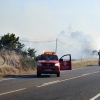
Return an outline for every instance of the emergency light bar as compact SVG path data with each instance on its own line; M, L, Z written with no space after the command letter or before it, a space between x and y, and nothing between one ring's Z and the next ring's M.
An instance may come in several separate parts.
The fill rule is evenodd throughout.
M52 54L52 55L56 53L54 52L43 52L43 54Z

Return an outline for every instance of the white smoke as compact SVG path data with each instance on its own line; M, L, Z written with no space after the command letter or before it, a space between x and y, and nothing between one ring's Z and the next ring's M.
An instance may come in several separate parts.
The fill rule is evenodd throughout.
M73 59L82 59L91 58L94 56L92 55L91 55L93 50L96 50L96 46L94 41L92 37L90 35L82 34L84 33L79 31L73 32L69 33L71 34L66 33L64 30L60 32L55 38L53 37L51 37L47 40L34 40L36 41L29 39L24 38L20 39L24 41L21 41L21 42L26 45L25 46L26 49L30 47L31 48L35 48L36 51L37 49L37 55L42 53L42 51L55 51L56 49L56 39L58 39L57 44L57 52L56 52L59 57L59 58L64 55L67 54L71 54Z
M82 34L84 33L79 31L73 32L69 33L71 34L66 34L65 31L61 31L59 35L58 33L58 43L59 41L58 49L57 53L61 56L63 54L69 54L67 53L71 54L73 59L83 59L90 58L93 56L91 55L93 50L96 50L96 46L94 41L92 37L90 35ZM61 42L62 41L64 42Z

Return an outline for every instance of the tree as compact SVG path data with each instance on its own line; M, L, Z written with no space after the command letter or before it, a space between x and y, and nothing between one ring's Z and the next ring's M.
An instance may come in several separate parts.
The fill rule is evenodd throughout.
M93 50L92 53L93 54L97 54L99 52L97 50Z
M34 57L35 58L36 57L35 53L38 52L34 50L36 49L28 48L27 52L28 50L28 56L32 57L30 58Z
M98 51L97 50L93 50L92 53L92 54L94 57L94 58L98 56Z
M21 44L19 41L19 37L16 37L15 34L12 33L12 34L9 33L1 37L0 43L0 47L2 50L2 48L6 50L12 51L16 50L15 51L21 50L24 46L24 44Z
M14 50L18 53L25 52L21 50L23 49L22 48L26 45L20 43L20 41L16 46L18 47Z
M22 50L22 55L25 56L27 56L27 51L25 49L23 52Z

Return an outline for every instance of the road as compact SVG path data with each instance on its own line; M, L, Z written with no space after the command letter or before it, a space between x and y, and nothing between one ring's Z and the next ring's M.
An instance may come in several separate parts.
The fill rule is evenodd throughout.
M36 77L36 75L27 75L13 76L15 75L8 76L2 79L0 79L0 100L100 100L100 67L98 66L88 66L90 67L86 67L74 69L70 71L61 71L61 77L56 77L56 75L43 75L39 78Z

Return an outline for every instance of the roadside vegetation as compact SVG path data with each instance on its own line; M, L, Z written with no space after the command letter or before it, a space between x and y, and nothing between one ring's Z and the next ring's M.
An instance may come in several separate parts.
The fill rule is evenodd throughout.
M15 75L28 74L32 74L36 72L36 63L35 58L37 57L36 54L37 51L33 48L23 49L25 45L19 42L19 37L16 37L15 34L12 33L12 34L9 33L1 37L0 42L0 77L2 77L6 75ZM72 68L82 67L87 66L98 65L98 59L90 59L86 60L80 60L72 61Z
M23 74L30 73L34 73L36 69L36 61L34 60L36 57L36 50L33 48L28 48L27 50L25 49L26 50L23 49L25 45L20 43L19 41L19 37L16 37L15 34L12 33L12 34L9 33L1 37L0 42L0 76L11 74L11 75L14 74Z
M96 59L86 59L80 60L72 61L72 68L76 68L80 67L89 66L98 65L98 59L94 58Z

